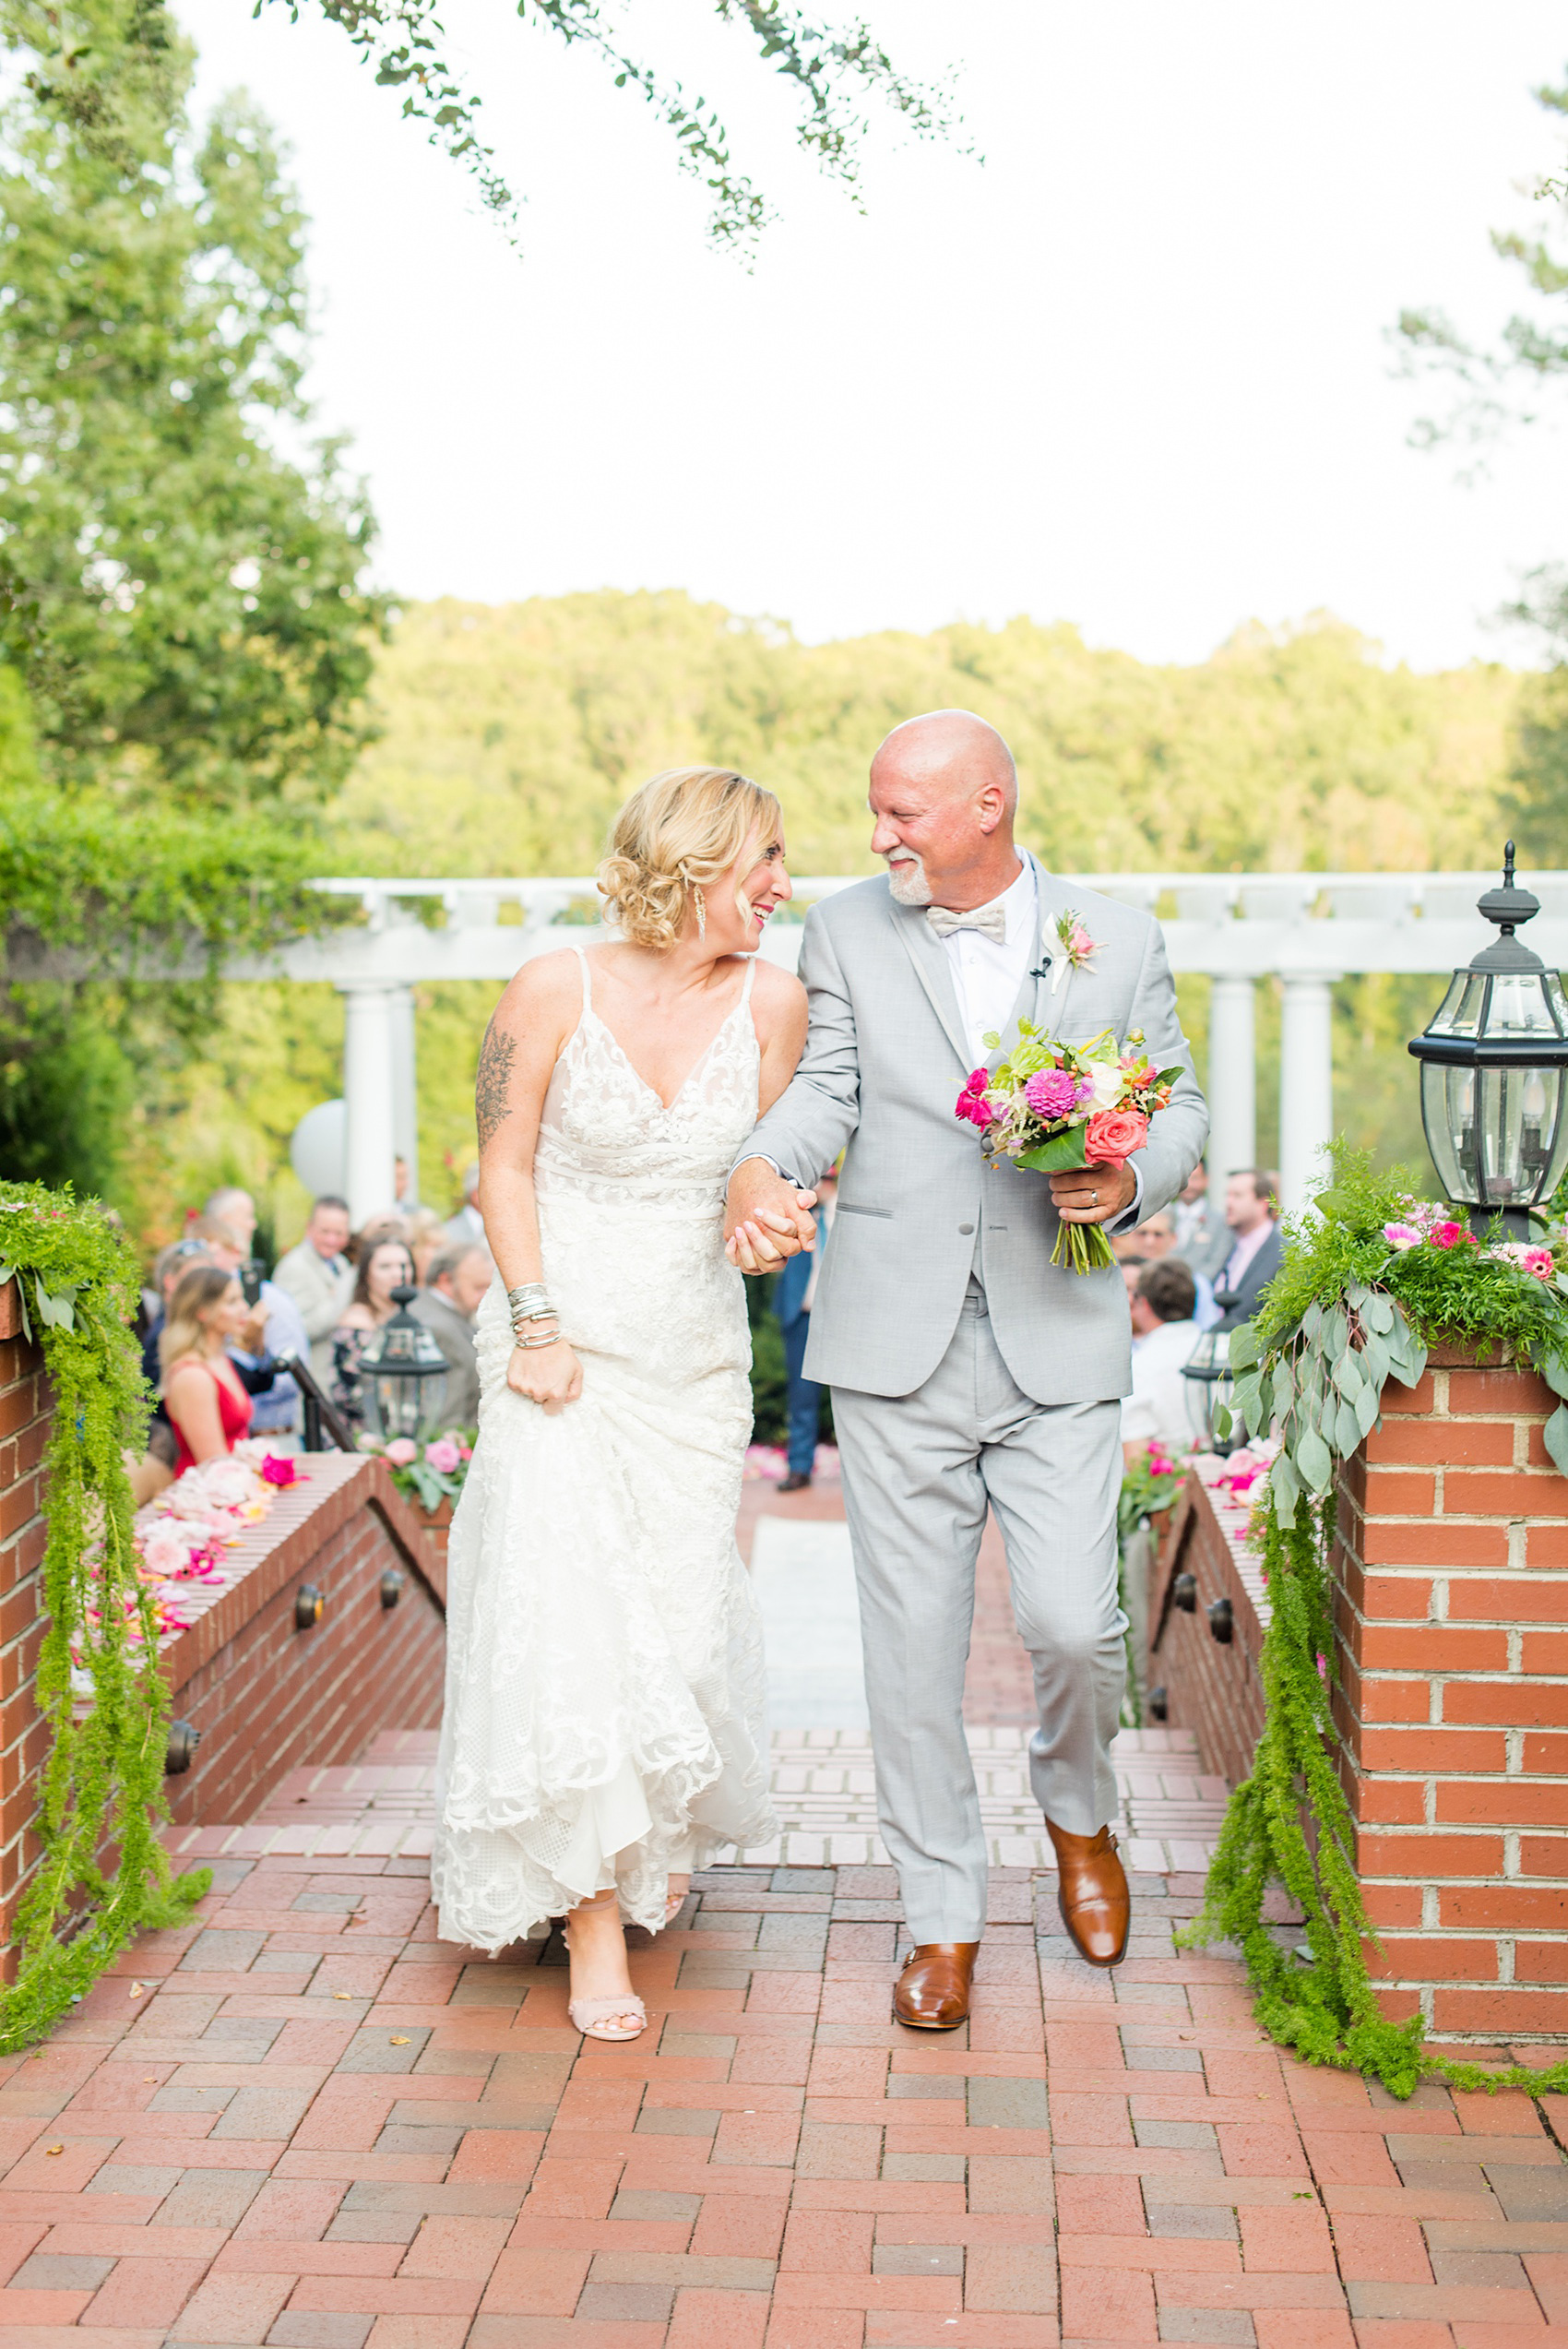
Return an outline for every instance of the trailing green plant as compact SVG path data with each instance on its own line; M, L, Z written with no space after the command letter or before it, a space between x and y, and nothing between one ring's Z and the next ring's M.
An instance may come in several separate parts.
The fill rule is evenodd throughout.
M1336 1770L1332 1703L1336 1675L1330 1555L1336 1522L1335 1473L1377 1424L1386 1380L1415 1385L1437 1337L1501 1351L1535 1367L1558 1396L1568 1396L1568 1250L1479 1238L1445 1209L1413 1198L1401 1174L1374 1174L1368 1155L1339 1145L1314 1213L1286 1223L1286 1256L1254 1324L1230 1333L1236 1408L1254 1438L1274 1427L1281 1442L1253 1521L1272 1610L1260 1658L1266 1714L1250 1777L1232 1794L1190 1942L1228 1939L1241 1947L1264 2030L1313 2062L1371 2073L1402 2099L1427 2075L1461 2088L1568 2092L1568 2062L1545 2069L1459 2061L1422 2047L1423 2017L1395 2024L1381 2013L1364 1952L1378 1946L1356 1877L1354 1824ZM1264 1922L1265 1893L1277 1882L1304 1917L1305 1949L1283 1939ZM1568 1473L1568 1412L1560 1405L1545 1429L1551 1458Z
M175 1881L157 1830L169 1817L163 1786L170 1696L160 1667L150 1593L140 1578L132 1540L132 1502L123 1449L145 1438L148 1397L132 1328L137 1268L127 1242L99 1203L32 1185L0 1183L0 1286L14 1279L27 1332L39 1342L53 1394L53 1422L44 1458L46 1536L41 1601L48 1621L37 1666L36 1701L51 1737L39 1784L42 1858L19 1905L15 1928L17 1978L0 1992L0 2054L38 2039L70 2009L137 1931L179 1924L210 1884L210 1869L191 1870Z

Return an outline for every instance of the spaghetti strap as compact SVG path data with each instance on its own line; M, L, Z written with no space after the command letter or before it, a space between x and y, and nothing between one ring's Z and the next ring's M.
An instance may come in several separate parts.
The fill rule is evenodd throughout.
M585 948L579 940L573 940L569 943L580 960L582 973L583 996L582 1008L585 1013L592 1009L590 972Z
M755 955L747 958L744 981L738 1008L744 1008L749 1005L756 963L760 957Z

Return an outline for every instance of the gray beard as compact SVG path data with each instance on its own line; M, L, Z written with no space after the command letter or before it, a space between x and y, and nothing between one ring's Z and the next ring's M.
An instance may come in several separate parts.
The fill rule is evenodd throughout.
M895 901L910 907L924 907L932 903L932 895L922 861L919 857L889 864L890 891Z

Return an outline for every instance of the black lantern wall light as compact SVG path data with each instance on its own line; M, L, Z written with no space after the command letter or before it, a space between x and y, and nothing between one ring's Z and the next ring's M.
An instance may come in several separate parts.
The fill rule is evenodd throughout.
M435 1420L445 1398L447 1365L432 1332L408 1310L420 1293L414 1288L401 1285L391 1293L397 1310L362 1356L361 1374L366 1392L369 1428L386 1440L418 1439L435 1431Z
M1408 1051L1421 1063L1421 1113L1427 1145L1447 1199L1475 1209L1482 1226L1500 1215L1505 1238L1526 1241L1531 1235L1530 1210L1545 1207L1568 1168L1568 1007L1561 981L1515 934L1540 910L1538 899L1515 883L1515 843L1506 845L1503 886L1481 896L1478 909L1500 935L1454 976L1443 1001L1423 1034L1409 1043Z

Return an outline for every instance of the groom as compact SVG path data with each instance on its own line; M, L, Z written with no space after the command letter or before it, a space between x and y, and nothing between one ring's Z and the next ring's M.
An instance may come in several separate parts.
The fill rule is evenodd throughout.
M810 1236L802 1188L847 1145L835 1221L819 1275L805 1375L830 1383L859 1591L880 1820L916 1947L894 1994L898 2021L944 2030L964 2021L987 1902L986 1846L961 1712L979 1544L989 1506L1004 1535L1016 1624L1032 1659L1039 1723L1029 1739L1031 1782L1055 1847L1066 1929L1090 1963L1113 1965L1125 1950L1129 1896L1110 1825L1118 1811L1109 1746L1118 1724L1126 1659L1116 1582L1121 1396L1130 1389L1128 1306L1119 1270L1080 1276L1050 1264L1061 1221L1125 1226L1173 1199L1203 1153L1207 1113L1189 1073L1129 1164L1042 1176L989 1165L954 1105L968 1072L1006 1055L1021 1018L1074 1043L1141 1030L1155 1065L1191 1067L1159 929L1147 914L1063 884L1014 843L1016 771L1002 736L973 714L943 710L900 724L880 746L871 769L872 845L889 873L829 897L808 914L799 966L812 1007L806 1048L791 1085L756 1127L731 1176L727 1222L742 1268L763 1271ZM1057 930L1072 912L1090 941L1069 955Z

